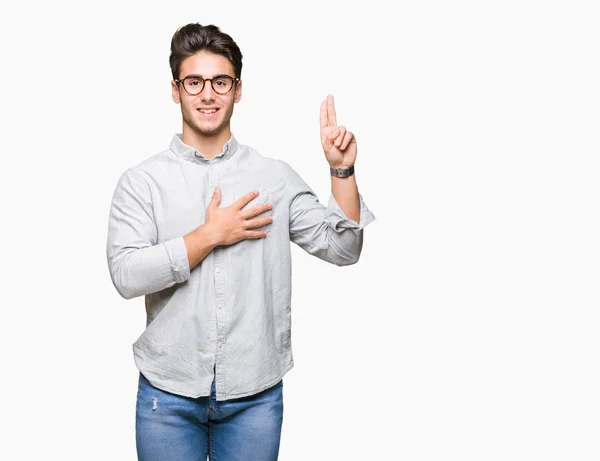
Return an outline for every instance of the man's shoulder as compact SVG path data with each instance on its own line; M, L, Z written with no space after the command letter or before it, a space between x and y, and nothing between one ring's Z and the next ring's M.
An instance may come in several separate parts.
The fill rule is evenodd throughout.
M165 149L140 160L136 163L131 164L122 172L118 181L123 187L130 187L137 184L140 187L146 187L151 184L159 182L168 169L166 166L171 161L169 149Z
M167 148L146 157L141 160L136 164L132 165L129 169L134 171L142 175L150 175L152 176L165 170L166 166L174 161L172 151Z
M275 168L281 170L285 168L287 164L284 160L258 151L258 150L251 146L243 144L240 144L240 148L244 156L250 161L263 167Z
M164 165L165 163L172 162L173 158L172 151L169 147L146 157L135 166L141 169L159 167Z
M284 173L294 170L290 163L284 158L276 156L276 154L272 154L269 152L265 154L262 150L260 152L256 149L251 146L245 145L240 145L245 151L247 156L251 157L255 161L270 165L276 167Z

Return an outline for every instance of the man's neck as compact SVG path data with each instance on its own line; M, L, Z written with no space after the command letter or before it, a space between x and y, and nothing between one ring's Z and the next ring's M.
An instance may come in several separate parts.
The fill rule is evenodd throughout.
M220 153L221 153L225 144L231 138L231 132L229 127L225 128L218 133L210 136L200 134L193 130L184 123L182 133L182 142L192 147L206 158L210 160Z

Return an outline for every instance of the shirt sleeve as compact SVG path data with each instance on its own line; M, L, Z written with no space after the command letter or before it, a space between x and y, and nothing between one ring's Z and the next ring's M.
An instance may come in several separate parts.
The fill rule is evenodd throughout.
M185 281L191 276L187 252L183 236L177 237L161 243L157 243L158 235L153 212L149 187L134 169L130 168L123 173L119 179L114 192L110 208L106 251L109 270L113 284L121 296L128 299L156 292Z
M367 207L359 192L360 216L358 223L347 217L334 198L333 194L330 195L327 207L320 203L315 193L306 183L289 165L285 163L287 184L286 188L290 194L290 216L289 221L290 240L298 245L310 254L321 259L339 266L354 264L359 260L363 241L363 228L376 219L374 215Z

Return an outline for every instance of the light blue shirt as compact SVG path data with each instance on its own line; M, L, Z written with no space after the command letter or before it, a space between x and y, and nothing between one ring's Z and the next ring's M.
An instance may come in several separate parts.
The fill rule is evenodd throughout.
M327 208L320 203L314 192L285 161L261 156L252 148L238 143L233 134L216 158L210 160L181 141L181 134L176 133L169 148L126 170L117 181L110 208L106 252L111 279L119 294L127 299L144 295L147 318L146 329L132 346L136 366L152 385L163 390L188 397L209 396L214 376L218 401L252 395L276 384L293 365L291 341L291 241L314 256L340 266L357 263L362 248L363 227L376 219L360 196L360 223L348 219L331 194ZM265 202L273 203L273 209L258 216L273 215L274 221L263 228L269 233L265 238L243 240L233 245L216 247L191 271L183 236L205 223L205 212L216 186L221 190L221 207L229 206L243 195L255 189L261 193L246 208Z

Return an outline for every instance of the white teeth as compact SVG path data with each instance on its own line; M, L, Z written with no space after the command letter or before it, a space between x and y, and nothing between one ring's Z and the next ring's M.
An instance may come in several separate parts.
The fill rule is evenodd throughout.
M206 110L200 109L199 108L200 112L204 113L209 114L213 113L217 111L217 109Z

